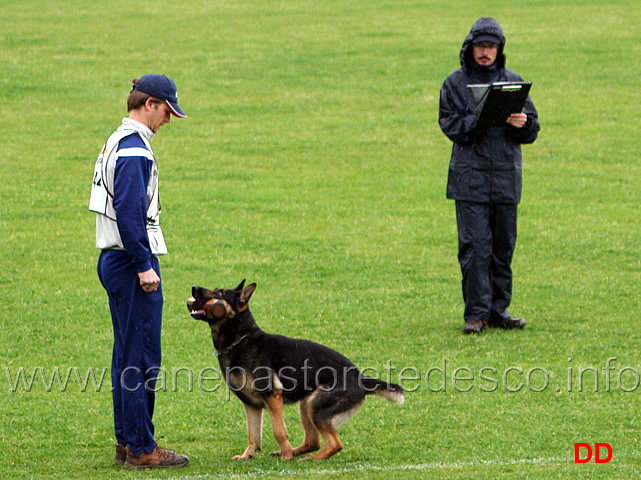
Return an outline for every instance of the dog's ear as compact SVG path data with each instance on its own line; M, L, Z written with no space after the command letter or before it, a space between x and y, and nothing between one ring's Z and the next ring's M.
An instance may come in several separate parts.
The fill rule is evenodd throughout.
M239 285L237 286L235 290L238 291L242 290L244 288L245 280L247 279L243 279Z
M242 290L241 295L239 300L239 304L242 308L243 307L247 305L252 295L256 288L256 283L253 283L248 286Z

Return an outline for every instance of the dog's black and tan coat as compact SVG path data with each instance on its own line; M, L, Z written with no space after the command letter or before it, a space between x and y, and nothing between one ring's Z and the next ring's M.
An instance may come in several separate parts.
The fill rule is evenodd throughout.
M324 449L309 458L325 459L340 451L343 445L337 433L337 427L350 419L359 410L367 394L374 393L398 404L404 404L405 397L402 387L362 375L354 364L343 355L325 346L306 340L296 339L266 333L258 327L249 309L248 303L257 285L244 286L245 280L235 289L222 289L210 290L195 286L187 305L193 318L208 322L223 375L228 386L245 405L249 443L244 453L233 458L238 459L250 459L261 447L263 410L267 408L270 414L274 435L280 447L279 455L284 459L320 450L320 435L324 440ZM303 444L293 449L289 442L284 421L283 405L299 401L300 418L305 431Z

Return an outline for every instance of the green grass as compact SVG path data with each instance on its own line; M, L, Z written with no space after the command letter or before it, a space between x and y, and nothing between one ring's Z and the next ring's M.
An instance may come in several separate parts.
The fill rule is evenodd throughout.
M635 372L641 371L638 324L641 246L638 87L640 9L626 1L574 2L495 2L482 9L465 2L339 2L115 2L7 1L0 1L0 57L3 67L0 82L0 332L0 479L239 478L630 479L641 468L639 403ZM148 72L165 73L176 80L187 120L173 120L153 141L160 163L162 218L171 254L161 260L165 294L163 342L167 387L158 393L155 420L159 442L191 456L191 465L180 471L131 473L112 466L113 440L108 372L102 389L81 388L72 373L109 368L112 336L106 297L95 274L94 219L87 209L93 163L103 142L124 115L128 80ZM488 14L498 19L507 34L508 67L535 83L532 92L543 126L538 142L524 148L524 196L520 209L513 312L529 319L523 332L488 331L479 336L464 336L453 204L444 198L450 143L438 129L438 91L445 76L458 67L458 50L473 21ZM233 287L243 278L259 283L251 304L264 330L320 341L346 354L359 366L383 370L388 360L413 391L402 408L370 398L357 416L340 430L345 449L327 462L282 462L266 453L278 448L266 420L263 453L245 464L230 460L246 446L244 411L222 386L210 393L170 374L182 366L196 372L217 365L206 325L191 321L184 306L192 284ZM574 442L610 443L614 457L609 464L574 465ZM10 387L21 367L31 376L37 367L72 375L66 389L46 386L37 374L31 389ZM303 438L295 407L287 409L287 423L293 444ZM434 369L429 386L410 375L441 367L446 362L445 392L442 373ZM604 367L615 356L608 393Z

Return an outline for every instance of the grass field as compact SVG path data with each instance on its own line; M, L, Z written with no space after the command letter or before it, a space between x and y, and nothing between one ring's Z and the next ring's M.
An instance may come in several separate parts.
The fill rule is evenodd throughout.
M641 470L639 281L641 242L638 90L641 11L629 1L495 1L481 8L471 2L214 1L158 2L0 1L0 113L0 338L0 479L235 478L631 479ZM95 274L94 217L87 209L93 164L102 144L124 115L129 80L149 72L166 73L178 83L181 105L190 118L165 125L153 142L160 164L163 225L171 254L161 259L165 298L163 345L165 379L158 394L155 419L158 442L191 456L190 466L173 472L127 472L111 466L114 445L109 376L112 336L107 300ZM505 29L507 65L535 84L531 93L543 124L538 142L524 148L524 195L520 210L513 311L529 320L525 331L491 331L464 337L453 203L444 199L450 144L438 127L438 91L445 76L458 67L458 49L475 19L493 15ZM370 398L357 416L340 430L345 450L325 462L283 462L267 454L278 447L265 420L264 452L248 463L231 461L246 445L244 411L208 367L217 367L207 326L189 319L185 305L192 284L233 287L243 278L259 284L252 301L254 315L265 330L320 341L344 353L360 367L390 374L408 388L407 403L402 408ZM610 443L613 454L609 464L574 464L574 443ZM286 410L292 444L303 439L296 407Z

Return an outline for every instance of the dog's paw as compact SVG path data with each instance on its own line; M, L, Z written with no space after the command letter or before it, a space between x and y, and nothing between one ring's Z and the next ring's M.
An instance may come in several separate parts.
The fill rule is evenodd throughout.
M242 455L237 455L233 457L233 460L248 460L252 459L257 451L261 451L261 446L259 445L249 445Z
M240 461L250 460L253 459L254 455L252 454L250 455L245 453L241 455L237 455L233 457L233 460Z
M279 451L275 451L270 453L271 456L280 456L281 458L281 460L291 460L295 455L295 453L294 452L290 452L284 455L282 454L280 450Z

